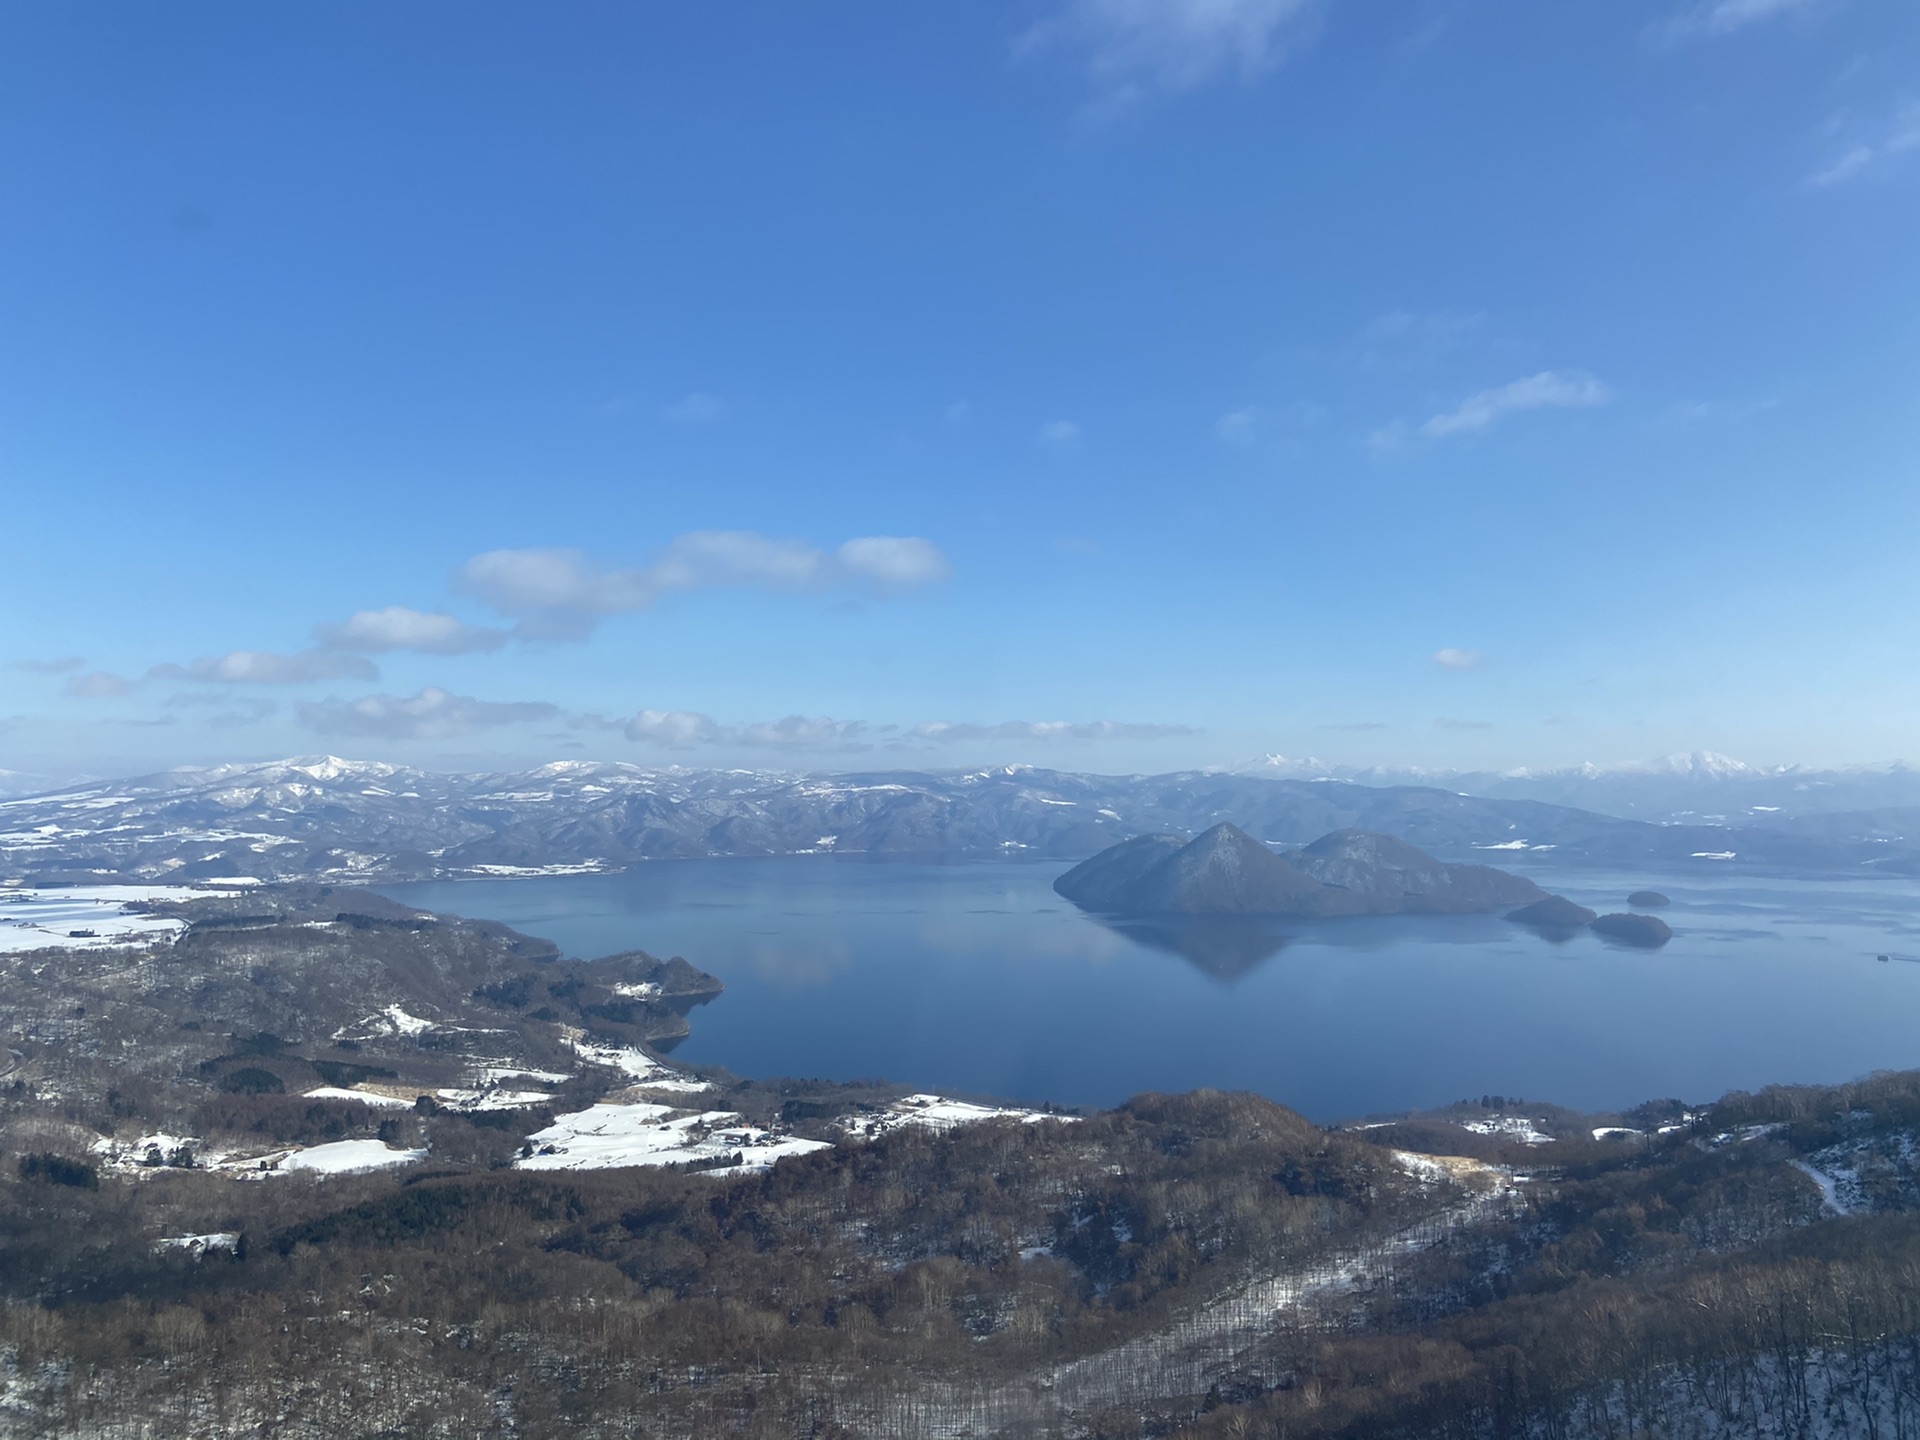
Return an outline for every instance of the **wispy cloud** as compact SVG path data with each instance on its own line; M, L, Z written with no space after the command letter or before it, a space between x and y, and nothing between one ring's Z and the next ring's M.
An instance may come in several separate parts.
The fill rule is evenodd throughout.
M1435 726L1441 729L1462 731L1471 730L1489 730L1495 728L1494 723L1489 721L1471 720L1442 717L1434 721Z
M1419 427L1419 434L1428 438L1441 438L1483 430L1505 415L1544 408L1581 408L1605 405L1613 398L1612 391L1596 377L1581 371L1545 371L1470 395L1453 410L1433 415Z
M719 746L796 750L809 749L846 750L871 748L865 738L869 728L864 722L792 715L776 720L740 725L726 725L703 713L682 711L641 710L623 728L628 739L672 750Z
M1710 38L1730 35L1758 23L1796 13L1810 12L1824 0L1697 0L1692 4L1655 25L1652 32L1655 38L1669 43L1698 38Z
M752 587L803 591L859 581L888 591L912 588L948 579L952 567L934 543L919 537L885 536L857 537L830 552L796 540L776 540L750 532L708 531L679 536L651 565L611 570L597 569L581 551L566 549L514 549L489 552L467 562L456 575L456 586L519 622L518 633L534 638L575 639L584 637L606 616L645 609L666 595L720 587Z
M1818 187L1838 185L1858 178L1901 156L1920 150L1920 101L1904 107L1867 138L1855 140L1830 161L1808 177L1808 183Z
M1319 8L1315 0L1067 0L1051 15L1024 33L1015 44L1016 59L1063 51L1082 58L1098 95L1093 111L1107 113L1126 108L1150 93L1187 91L1223 77L1254 78L1276 65Z
M957 722L926 722L915 726L907 733L914 739L945 742L993 740L1060 740L1079 741L1117 739L1149 739L1200 734L1195 727L1185 725L1121 722L1099 720L1087 722L1048 721L1010 721L988 724Z
M316 626L315 637L325 649L366 654L400 651L447 656L497 650L505 644L509 636L504 630L472 625L444 612L424 612L398 605L356 613L343 622Z
M1431 658L1434 664L1444 670L1459 672L1470 671L1484 668L1488 659L1482 651L1448 646L1436 651Z
M300 724L321 735L399 740L451 738L478 730L551 719L562 713L557 706L544 702L493 702L456 694L430 686L409 697L377 694L352 699L302 703L296 711Z
M1261 413L1257 407L1245 407L1222 414L1214 423L1214 436L1223 443L1239 448L1249 448L1258 441Z
M66 674L83 669L86 663L82 656L65 656L46 659L24 659L11 662L9 668L31 674L50 675Z
M996 723L926 722L906 728L849 720L791 715L775 721L728 725L700 712L643 709L622 726L627 739L665 749L732 747L791 750L869 750L874 740L896 734L907 740L940 744L987 741L1087 741L1160 738L1201 733L1191 726L1104 721L1076 722L1005 721ZM599 729L607 723L591 719L582 722Z
M1388 722L1380 721L1360 721L1358 722L1330 723L1317 725L1315 729L1321 731L1350 732L1366 732L1382 730L1390 727Z
M726 404L720 397L704 392L693 392L666 407L663 412L667 418L677 423L696 426L709 425L721 420L726 413Z
M238 728L257 723L278 713L280 707L276 701L259 697L236 697L228 691L189 691L171 696L163 702L168 709L205 711L204 723L212 728L222 729Z
M111 698L125 695L131 692L133 683L122 677L103 670L93 671L72 675L63 686L64 693L75 698Z
M346 679L377 680L379 669L363 656L323 647L315 647L288 654L253 650L235 650L219 656L197 658L185 665L169 663L153 666L146 678L214 684L297 684Z
M1040 443L1056 448L1070 448L1078 445L1082 437L1081 427L1071 420L1055 420L1042 425L1035 436Z
M1483 334L1487 322L1483 313L1448 310L1422 311L1394 310L1375 316L1345 345L1344 358L1360 369L1413 369L1426 366L1468 345Z

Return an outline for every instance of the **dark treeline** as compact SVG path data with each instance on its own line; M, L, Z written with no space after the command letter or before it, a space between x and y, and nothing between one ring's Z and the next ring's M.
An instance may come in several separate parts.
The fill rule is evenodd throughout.
M1920 1363L1920 1225L1909 1172L1883 1175L1877 1214L1833 1218L1795 1159L1840 1143L1881 1154L1916 1112L1917 1077L1897 1075L1851 1087L1735 1096L1685 1130L1639 1143L1566 1143L1505 1203L1474 1208L1471 1165L1459 1183L1416 1184L1391 1151L1246 1096L1150 1097L1082 1123L986 1124L942 1135L910 1129L730 1178L642 1169L550 1175L454 1164L409 1176L243 1182L172 1167L86 1189L39 1170L10 1176L0 1218L0 1348L14 1409L0 1413L0 1433L113 1435L816 1436L974 1434L1233 1437L1771 1435L1914 1435ZM1141 1399L1126 1377L1176 1373L1179 1348L1248 1306L1248 1282L1291 1273L1329 1283L1228 1341L1198 1382ZM238 1238L201 1256L154 1239L218 1230Z

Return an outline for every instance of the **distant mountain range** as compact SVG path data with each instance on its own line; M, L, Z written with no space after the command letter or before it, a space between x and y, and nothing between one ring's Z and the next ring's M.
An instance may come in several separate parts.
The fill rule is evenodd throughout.
M1797 766L1760 767L1707 750L1612 766L1588 764L1563 769L1488 771L1425 770L1408 767L1353 767L1273 754L1231 768L1229 773L1271 778L1340 780L1376 786L1432 785L1485 797L1537 800L1627 818L1686 823L1739 823L1755 817L1920 807L1920 770L1900 762L1828 770Z
M617 763L560 762L513 774L449 774L327 756L169 772L0 801L0 879L107 873L148 880L243 876L343 881L616 868L653 858L793 854L1004 854L1077 860L1145 831L1192 836L1230 818L1266 843L1293 849L1337 829L1363 829L1392 835L1452 862L1651 865L1729 863L1799 870L1920 872L1920 809L1889 807L1870 812L1753 812L1715 823L1656 823L1522 797L1474 795L1435 786L1213 772L1102 776L1015 767L952 773L887 772L830 776L647 768Z

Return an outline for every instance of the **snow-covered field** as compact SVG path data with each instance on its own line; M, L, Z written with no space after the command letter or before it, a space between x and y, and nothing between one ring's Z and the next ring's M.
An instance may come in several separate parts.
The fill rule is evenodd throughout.
M1027 1124L1050 1120L1073 1121L1076 1117L1026 1109L985 1106L922 1093L903 1097L879 1112L850 1118L842 1123L850 1137L871 1139L906 1126L946 1130L961 1125L996 1119L1014 1119Z
M1538 1145L1554 1143L1554 1137L1541 1132L1530 1117L1498 1116L1489 1119L1462 1123L1462 1128L1475 1133L1512 1139L1526 1145Z
M691 1093L711 1089L708 1084L660 1062L637 1048L596 1045L587 1040L581 1032L570 1030L565 1035L566 1042L582 1060L614 1069L627 1075L634 1085L656 1090Z
M128 904L205 899L222 893L219 889L152 885L99 885L56 889L11 889L0 891L0 953L53 948L95 948L170 940L187 927L183 920L127 910Z
M763 1171L781 1158L832 1147L829 1143L751 1126L736 1113L716 1110L697 1111L651 1102L603 1102L583 1111L560 1116L552 1126L529 1137L529 1151L516 1164L525 1169L586 1169L676 1165L734 1174ZM1028 1110L982 1106L929 1094L903 1097L879 1112L842 1121L841 1127L850 1140L871 1139L908 1125L944 1130L995 1119L1013 1119L1025 1123L1076 1118Z
M651 1103L601 1104L558 1118L554 1125L529 1137L531 1152L516 1162L519 1168L534 1170L588 1169L683 1165L737 1173L766 1170L780 1158L831 1147L825 1142L780 1135L742 1123L740 1115L723 1111L689 1112Z
M376 1139L354 1139L333 1142L294 1151L282 1158L276 1168L280 1173L309 1172L321 1175L356 1173L412 1163L425 1158L428 1153L425 1149L395 1149Z
M93 1153L106 1169L126 1176L155 1175L186 1167L248 1180L303 1172L321 1176L355 1173L412 1163L427 1157L424 1149L394 1149L375 1139L346 1140L308 1147L261 1152L207 1149L199 1138L156 1132L125 1140L109 1137L94 1142Z

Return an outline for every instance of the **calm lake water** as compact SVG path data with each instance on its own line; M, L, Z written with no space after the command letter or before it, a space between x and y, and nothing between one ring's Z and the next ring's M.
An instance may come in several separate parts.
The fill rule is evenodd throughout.
M727 993L697 1011L677 1057L753 1076L884 1077L924 1088L1106 1107L1142 1090L1254 1089L1324 1122L1496 1093L1600 1110L1671 1095L1694 1101L1775 1082L1835 1082L1882 1068L1920 1067L1920 887L1910 882L1763 880L1715 870L1674 875L1539 871L1540 884L1604 912L1622 909L1629 890L1652 887L1669 894L1675 939L1661 951L1640 952L1587 935L1558 944L1493 917L1391 917L1161 930L1109 926L1062 901L1049 888L1065 865L990 861L940 864L824 857L659 861L616 875L441 882L389 887L383 893L422 908L502 921L586 958L631 949L681 956L725 981Z

